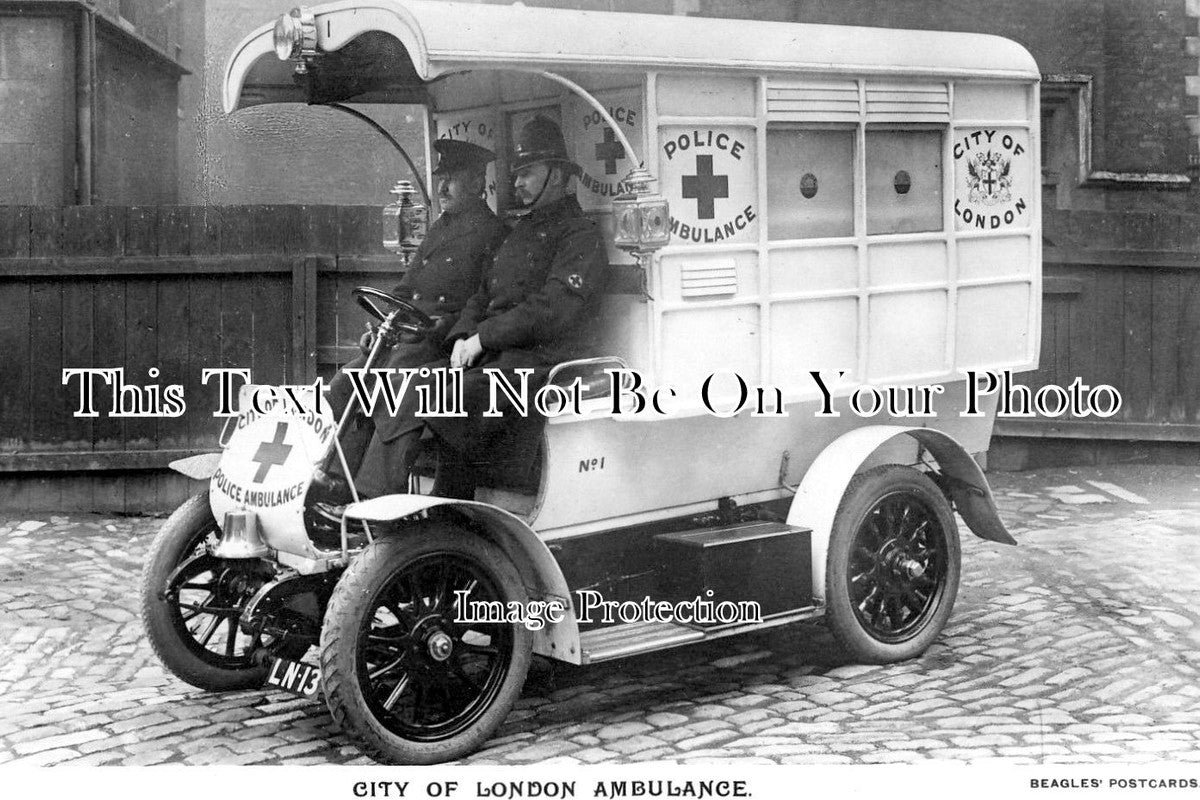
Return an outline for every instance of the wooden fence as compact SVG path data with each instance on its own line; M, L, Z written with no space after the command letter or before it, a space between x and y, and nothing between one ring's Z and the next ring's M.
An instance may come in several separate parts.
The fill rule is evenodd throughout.
M176 458L214 448L222 421L211 416L217 401L215 386L201 386L202 370L213 367L249 367L256 382L308 382L358 351L353 345L367 318L348 296L351 288L364 282L387 287L400 274L397 259L381 249L377 207L253 206L249 207L0 207L0 481L0 504L32 507L81 506L90 498L97 509L132 510L169 503L179 492L178 481L145 475L131 484L128 470L157 470ZM122 367L128 385L182 384L188 411L178 418L113 418L111 389L96 380L98 418L76 418L79 379L64 387L63 368ZM61 472L95 473L82 490L53 476Z
M1055 212L1044 215L1044 276L1041 368L1020 381L1034 388L1051 383L1066 387L1078 376L1088 385L1111 384L1121 392L1124 404L1118 415L1105 419L1063 419L1001 420L996 427L998 435L1023 437L1151 442L1200 442L1200 216L1174 213Z

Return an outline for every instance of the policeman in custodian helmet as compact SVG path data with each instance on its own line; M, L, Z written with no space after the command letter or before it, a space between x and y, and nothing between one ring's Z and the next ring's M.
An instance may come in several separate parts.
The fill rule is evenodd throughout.
M479 291L470 298L446 340L454 344L449 361L429 366L462 367L466 417L416 418L416 391L411 386L397 416L379 424L358 476L360 490L368 497L403 490L417 441L426 425L440 444L441 465L434 492L447 496L471 498L481 471L520 472L531 464L544 420L520 418L509 408L503 417L482 417L489 403L489 379L480 367L502 370L514 385L520 384L516 369L531 368L530 392L540 388L554 363L594 354L597 336L596 300L606 278L608 262L598 225L583 213L568 184L579 169L570 159L559 125L539 115L519 129L511 159L514 201L527 210L498 251Z

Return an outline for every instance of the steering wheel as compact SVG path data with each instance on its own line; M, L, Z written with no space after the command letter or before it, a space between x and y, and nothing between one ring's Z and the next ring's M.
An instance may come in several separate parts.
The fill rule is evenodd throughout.
M395 311L399 313L392 323L396 328L414 333L419 333L435 326L435 321L411 303L386 292L367 286L359 286L352 290L357 303L372 316L382 322L389 316L389 312L382 310L373 302L372 298L385 302Z

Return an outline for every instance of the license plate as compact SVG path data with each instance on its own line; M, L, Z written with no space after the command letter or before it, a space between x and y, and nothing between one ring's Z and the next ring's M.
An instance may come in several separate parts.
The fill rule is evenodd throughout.
M303 697L316 698L320 685L320 669L312 665L278 657L274 657L271 661L266 684Z

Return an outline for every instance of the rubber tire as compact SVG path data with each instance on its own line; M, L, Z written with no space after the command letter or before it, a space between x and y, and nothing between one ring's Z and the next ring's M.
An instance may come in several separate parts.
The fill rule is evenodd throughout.
M520 695L532 658L533 634L521 623L513 623L513 661L496 697L479 722L451 739L437 742L417 742L401 738L384 727L369 710L357 679L355 644L360 624L380 585L408 562L433 552L457 551L490 568L505 602L528 602L524 585L515 567L500 549L477 536L450 525L432 523L400 535L377 540L356 557L337 584L330 599L321 632L320 655L323 693L334 721L372 758L384 764L425 765L454 760L470 754L483 745L503 722Z
M903 465L884 465L856 476L846 489L834 521L827 551L825 583L828 623L836 639L851 658L860 663L883 664L907 660L921 655L939 636L953 609L961 573L961 550L954 515L948 501L932 480L918 470ZM880 498L896 492L911 492L934 509L945 535L948 560L945 586L930 617L910 639L896 643L883 642L869 634L860 623L851 602L848 584L848 562L855 533L869 511Z
M168 517L152 543L143 571L141 586L141 611L143 624L153 650L165 667L178 678L196 687L211 691L224 691L257 688L263 685L269 668L265 665L236 669L223 668L207 663L189 649L181 639L171 619L172 605L160 596L160 592L173 571L193 550L201 533L215 526L207 489L186 501Z

